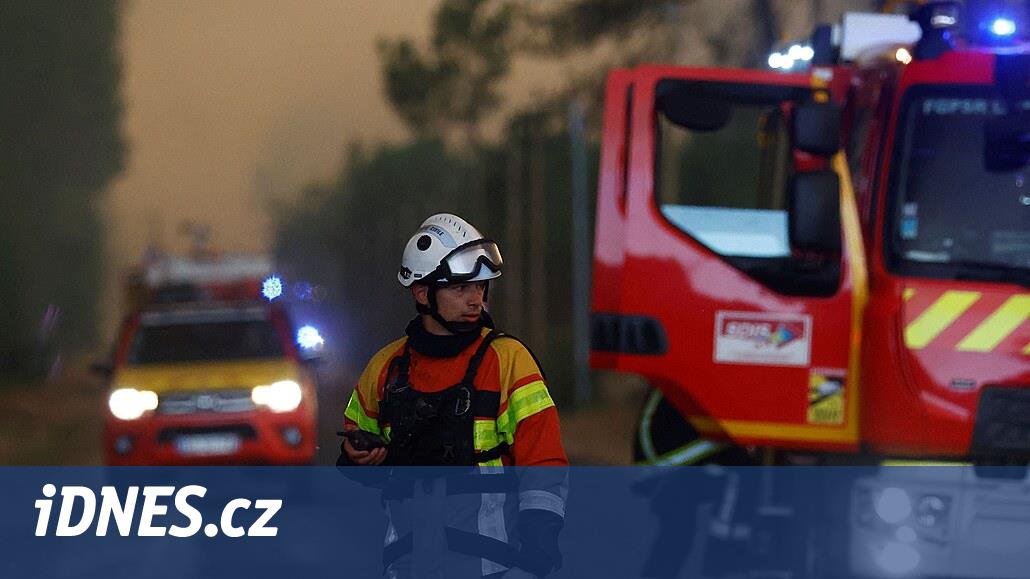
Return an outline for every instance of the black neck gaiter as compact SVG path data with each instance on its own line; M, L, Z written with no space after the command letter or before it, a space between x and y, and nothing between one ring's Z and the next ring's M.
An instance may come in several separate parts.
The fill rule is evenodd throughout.
M428 332L424 327L421 316L416 316L408 325L405 331L409 338L410 347L420 354L431 357L446 358L456 356L476 341L481 335L481 331L472 331L449 335L438 335ZM485 316L481 318L479 327L481 328L487 318Z

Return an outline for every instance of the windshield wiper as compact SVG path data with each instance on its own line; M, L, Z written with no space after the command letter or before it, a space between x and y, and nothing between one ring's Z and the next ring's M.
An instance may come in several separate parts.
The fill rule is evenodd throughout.
M1021 267L992 263L986 263L974 261L961 261L948 262L948 266L956 268L954 279L976 281L991 281L1016 284L1026 287L1030 287L1030 269Z

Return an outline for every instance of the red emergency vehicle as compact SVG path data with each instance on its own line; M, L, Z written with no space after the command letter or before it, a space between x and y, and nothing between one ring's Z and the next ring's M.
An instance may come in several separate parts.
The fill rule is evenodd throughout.
M820 28L809 43L790 47L770 57L771 70L647 66L611 72L607 83L596 219L592 300L592 366L641 375L655 388L640 418L637 459L680 464L710 459L729 447L758 449L766 461L876 456L1025 461L1030 455L1030 267L1030 87L1027 13L960 13L957 2L923 4L913 15L848 14L840 26Z
M271 262L262 256L240 256L211 259L168 257L156 259L134 273L126 284L133 309L121 328L111 365L105 371L110 378L103 446L106 462L111 465L310 464L315 455L317 392L315 374L307 362L315 358L297 343L316 351L322 343L315 329L307 327L298 336L282 300L282 281L271 274Z

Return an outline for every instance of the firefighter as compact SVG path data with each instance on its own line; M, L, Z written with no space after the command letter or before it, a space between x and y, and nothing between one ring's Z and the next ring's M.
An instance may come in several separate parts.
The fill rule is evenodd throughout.
M504 469L508 467L568 466L560 435L558 415L534 356L519 340L497 331L485 307L490 281L501 275L502 259L497 245L457 215L437 214L425 220L406 245L397 279L411 291L418 314L407 326L405 336L381 349L366 366L346 408L340 465L364 465L466 467L414 484L408 481L387 483L383 498L388 501L390 522L384 552L384 571L390 576L542 577L561 564L556 541L564 520L567 473L566 468ZM412 517L412 511L439 513L440 525L426 524L427 516Z

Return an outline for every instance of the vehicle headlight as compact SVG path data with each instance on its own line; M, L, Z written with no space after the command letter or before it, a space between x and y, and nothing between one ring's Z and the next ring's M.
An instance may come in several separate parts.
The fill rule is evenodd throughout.
M299 406L302 399L302 391L300 386L296 381L286 380L267 385L255 386L252 391L252 400L257 405L265 406L276 412L286 412L294 410Z
M896 487L888 487L880 493L875 502L875 510L878 516L885 522L889 524L896 524L901 522L908 518L912 512L912 504L908 493L901 489Z
M109 409L114 416L122 420L136 420L146 412L156 409L158 405L158 397L155 392L144 390L138 390L134 388L118 388L111 393L108 401Z
M936 495L924 495L918 500L915 511L916 521L919 525L926 527L932 527L943 525L948 515L950 508L950 498Z

